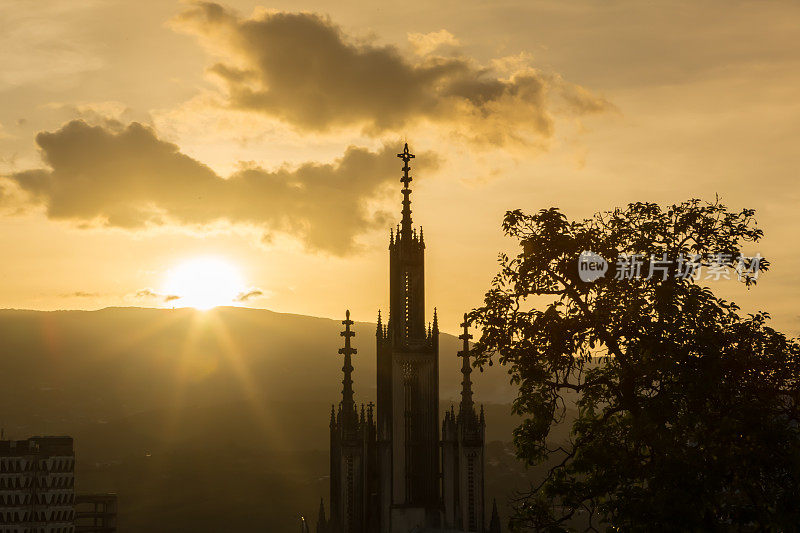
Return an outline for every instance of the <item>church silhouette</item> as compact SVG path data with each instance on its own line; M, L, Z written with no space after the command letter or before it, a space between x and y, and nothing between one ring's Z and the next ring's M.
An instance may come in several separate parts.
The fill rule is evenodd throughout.
M465 316L462 338L462 390L458 413L452 408L446 412L439 432L439 330L436 310L431 325L425 323L424 235L412 226L410 193L410 162L414 157L406 144L402 153L402 222L390 235L390 316L385 326L378 312L376 335L377 343L377 404L358 407L355 403L352 376L354 355L352 321L347 310L343 333L344 345L339 351L344 360L342 398L337 409L332 405L330 419L330 517L326 518L324 505L321 501L316 533L401 533L445 531L500 533L500 524L495 503L489 524L485 517L484 476L484 449L485 419L482 407L476 412L472 390L468 324Z

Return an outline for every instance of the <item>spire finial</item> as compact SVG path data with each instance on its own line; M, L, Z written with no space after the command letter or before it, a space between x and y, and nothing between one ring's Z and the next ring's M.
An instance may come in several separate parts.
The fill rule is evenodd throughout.
M408 147L408 143L405 143L403 152L396 155L405 163L402 168L403 176L400 180L404 185L402 191L403 196L402 223L402 230L400 233L404 239L411 239L411 227L412 221L411 217L410 198L411 189L409 187L409 183L413 180L409 174L410 168L409 163L415 156L411 154Z
M462 350L457 353L462 359L462 371L463 376L461 397L462 395L461 410L463 412L471 411L473 408L471 374L472 371L469 359L469 340L473 338L469 331L469 325L468 316L465 312L464 317L464 321L461 325L463 328L463 333L459 337L463 342Z
M351 347L351 338L355 336L355 332L351 331L350 326L354 324L350 319L350 313L348 309L346 312L346 318L342 323L346 329L339 334L344 338L344 347L339 349L338 353L344 355L344 363L342 369L344 374L342 396L342 411L346 418L346 422L350 420L351 413L354 413L355 408L353 398L354 395L352 385L352 373L353 369L351 356L357 353L356 349Z
M438 320L437 309L438 308L434 307L433 324L433 331L437 334L439 330L438 325Z

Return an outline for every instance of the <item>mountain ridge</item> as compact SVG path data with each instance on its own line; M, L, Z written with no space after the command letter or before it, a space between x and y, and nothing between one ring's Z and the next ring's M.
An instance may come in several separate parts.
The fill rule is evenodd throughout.
M7 408L2 415L7 428L26 425L23 420L38 420L44 428L25 428L37 433L45 431L64 432L71 425L158 410L179 400L184 405L210 405L240 400L277 401L313 399L335 404L341 388L340 320L245 307L221 307L206 311L187 308L108 307L98 310L0 310L0 399ZM360 402L375 401L375 323L357 322L354 326L359 354L354 358L356 394ZM440 333L440 397L443 402L458 401L460 386L460 362L456 355L461 343L454 335ZM488 403L509 403L514 393L505 372L496 366L474 374L476 399Z

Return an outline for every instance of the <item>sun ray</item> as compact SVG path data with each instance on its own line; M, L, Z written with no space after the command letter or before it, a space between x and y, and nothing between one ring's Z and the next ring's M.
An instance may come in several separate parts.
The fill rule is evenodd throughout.
M260 424L260 429L266 437L276 440L275 445L282 449L291 449L284 433L278 431L280 427L271 412L267 407L267 400L264 396L262 391L252 379L252 374L233 335L231 335L226 325L219 314L215 313L208 317L216 339L232 367Z

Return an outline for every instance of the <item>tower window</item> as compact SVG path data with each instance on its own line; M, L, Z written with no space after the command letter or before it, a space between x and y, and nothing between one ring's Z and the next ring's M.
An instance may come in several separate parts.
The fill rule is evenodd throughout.
M346 509L346 518L347 522L346 527L349 532L355 525L355 514L354 510L355 500L355 483L353 459L350 455L346 459L346 485L347 483L346 492L347 496Z
M409 337L410 333L410 297L411 287L410 274L406 271L404 274L404 329L405 337Z
M468 513L469 531L477 531L477 527L475 493L474 456L471 454L468 458L467 479L468 493Z

